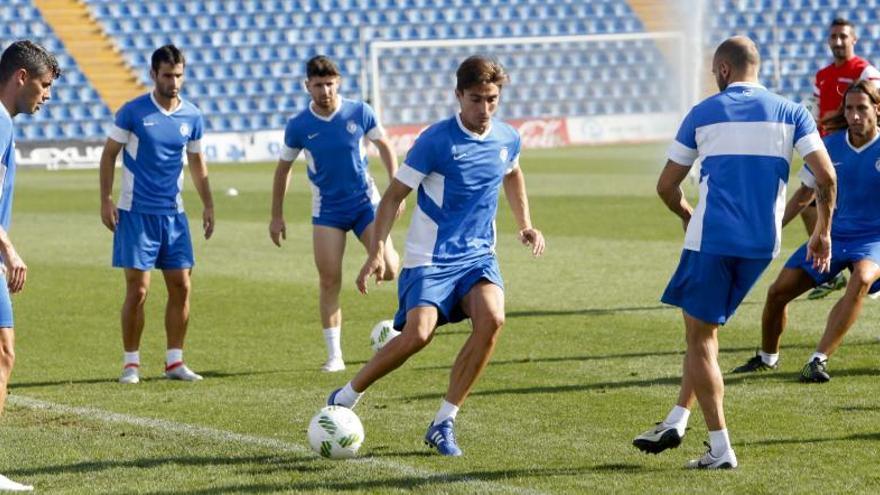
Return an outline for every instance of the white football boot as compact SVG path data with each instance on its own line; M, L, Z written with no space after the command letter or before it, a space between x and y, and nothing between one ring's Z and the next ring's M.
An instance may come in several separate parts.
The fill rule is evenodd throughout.
M21 484L13 481L6 477L0 474L0 491L15 492L30 492L34 490L33 486Z
M178 380L192 382L203 380L202 376L194 372L190 369L182 362L178 362L167 366L164 375L166 379Z
M122 384L138 384L140 380L139 373L139 366L135 365L127 365L123 370L121 375L118 381Z

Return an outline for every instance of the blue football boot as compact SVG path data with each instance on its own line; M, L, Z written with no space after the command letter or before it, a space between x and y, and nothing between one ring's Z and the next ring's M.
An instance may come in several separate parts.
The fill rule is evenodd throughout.
M436 425L433 422L430 424L425 436L425 443L430 447L436 448L439 453L444 456L461 456L462 452L456 442L454 430L454 424L452 419L448 419Z

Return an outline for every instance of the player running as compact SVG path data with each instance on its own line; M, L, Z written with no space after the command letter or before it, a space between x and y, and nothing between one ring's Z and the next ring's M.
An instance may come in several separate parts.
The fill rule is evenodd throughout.
M807 246L807 257L819 272L827 271L830 255L830 218L834 203L835 174L814 122L806 109L770 92L757 82L760 63L759 51L751 39L739 36L724 40L714 54L712 69L720 92L695 106L686 116L668 152L668 160L656 187L666 206L682 220L686 231L681 261L662 297L662 301L682 308L687 344L678 401L662 423L636 437L632 443L642 451L655 454L681 444L694 399L698 401L709 431L709 450L701 458L688 462L687 468L708 469L737 468L738 462L730 442L723 409L724 382L718 363L718 329L728 320L780 248L782 210L793 147L813 169L817 185L818 219L816 228ZM679 188L696 158L702 158L699 204L693 210Z
M126 293L121 313L124 362L120 383L135 384L140 382L140 364L139 345L144 326L144 307L150 283L150 270L157 268L162 270L168 293L165 317L167 344L164 377L192 382L203 379L183 362L183 349L189 318L189 300L194 259L189 227L182 200L184 152L188 163L193 182L203 204L202 225L205 239L209 239L214 229L214 211L206 164L200 149L204 123L200 110L179 95L184 80L185 58L175 45L166 45L152 53L151 74L155 84L152 91L127 103L118 111L104 148L100 164L101 217L105 226L113 232L113 266L123 268L126 282ZM123 149L123 178L118 204L114 204L112 196L114 172L117 156Z
M345 369L341 345L342 314L339 299L342 280L342 263L348 231L353 231L367 249L373 242L375 213L380 197L369 171L364 141L365 137L375 144L391 181L397 171L397 157L371 107L365 103L342 98L337 93L342 78L337 67L327 56L316 56L307 62L305 85L312 98L310 107L289 120L285 130L283 147L274 176L271 220L269 230L272 241L280 248L282 239L286 239L286 226L283 214L283 203L291 175L291 166L301 151L305 154L308 177L312 185L313 198L312 215L314 260L319 273L319 301L321 321L328 354L327 360L321 368L325 372L337 372ZM388 268L382 280L391 280L397 275L399 257L386 233L384 261ZM398 217L406 206L402 203L396 213Z
M0 257L2 261L2 273L4 280L0 285L0 414L5 406L9 381L15 362L14 344L15 340L13 310L10 294L16 294L23 290L27 275L27 267L15 248L8 234L11 222L14 186L16 170L13 117L19 114L33 114L51 98L51 85L62 73L54 56L39 45L26 39L10 44L0 57ZM33 491L33 486L17 483L0 474L0 491Z
M848 267L853 271L844 293L829 313L824 334L816 350L802 369L800 380L806 382L826 382L831 379L827 371L827 358L837 349L848 330L855 322L861 310L864 297L871 287L875 293L880 290L880 222L880 132L877 127L880 108L880 92L872 82L860 80L845 90L845 99L840 113L825 120L825 128L835 132L824 138L838 177L838 208L835 212L831 231L832 249L830 271L822 273L814 269L807 259L807 246L803 246L791 256L768 292L762 318L762 346L758 354L732 372L739 373L776 369L778 365L780 341L786 325L789 302L813 287L831 279ZM786 219L794 217L802 205L814 196L817 180L806 166L800 173L803 185L788 204Z
M454 421L459 410L491 357L505 318L503 283L494 250L496 234L495 223L499 191L503 187L518 226L520 241L530 246L534 255L542 255L545 244L543 234L532 226L523 173L519 167L520 137L514 128L492 117L499 105L502 87L509 81L505 70L496 60L473 55L458 67L456 94L461 111L453 117L433 124L419 136L381 201L377 214L376 233L368 258L357 279L358 290L367 293L367 278L383 279L389 268L385 261L385 240L392 227L399 205L414 188L418 190L417 203L408 233L404 265L398 284L399 306L393 325L403 333L386 344L349 383L331 393L327 403L353 408L369 386L401 365L430 342L438 326L471 318L472 332L453 364L446 396L425 435L425 442L444 456L458 456L462 454L454 436Z

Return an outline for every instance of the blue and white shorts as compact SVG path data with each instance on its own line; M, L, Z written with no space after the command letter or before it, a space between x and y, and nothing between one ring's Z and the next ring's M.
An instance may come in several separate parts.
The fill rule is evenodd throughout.
M114 235L112 266L146 271L153 269L183 269L190 268L195 264L188 221L185 213L166 215L136 213L118 209L119 219Z
M14 321L11 297L8 288L5 276L1 277L0 278L0 328L14 328ZM5 270L2 271L5 275Z
M771 259L754 259L716 255L684 249L678 267L661 298L662 302L682 308L686 313L707 323L724 324L730 319L749 291L769 264Z
M408 311L418 306L435 306L438 310L438 326L457 322L467 318L460 302L479 281L485 280L503 289L503 281L496 257L492 255L464 265L440 266L431 265L405 269L401 272L398 283L399 308L394 318L394 328L401 331L405 325Z

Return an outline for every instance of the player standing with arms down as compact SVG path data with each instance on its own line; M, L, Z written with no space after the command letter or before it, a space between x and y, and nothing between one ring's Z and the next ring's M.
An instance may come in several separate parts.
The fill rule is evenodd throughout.
M718 363L718 328L729 320L744 297L779 250L783 207L792 151L795 147L815 173L819 211L817 226L807 246L807 257L819 272L826 271L830 260L830 222L834 204L835 174L813 120L805 108L768 91L757 82L760 60L757 48L749 38L735 36L718 45L711 67L720 92L695 106L685 118L668 152L668 161L658 181L657 191L669 209L682 219L686 232L680 263L661 299L682 309L685 326L687 347L678 402L663 422L632 440L638 449L655 454L680 445L694 399L698 400L709 431L709 452L686 465L690 468L716 469L737 467L737 459L730 443L723 410L724 383ZM693 210L679 188L696 158L702 158L699 204Z
M494 225L499 193L502 184L519 230L519 237L523 243L531 246L533 255L542 255L545 245L543 234L532 226L523 173L519 167L520 137L513 127L492 117L499 105L502 87L509 79L500 63L486 57L472 56L459 65L455 92L461 111L453 117L432 125L419 136L382 199L377 212L375 239L368 258L357 279L358 288L366 294L368 277L382 278L388 269L384 261L384 241L392 227L398 206L413 189L419 190L407 240L404 267L398 283L399 307L393 326L403 332L387 344L342 388L331 393L327 403L352 408L370 385L398 367L430 342L438 326L470 318L473 330L453 364L445 399L426 433L425 442L445 456L462 455L455 439L453 426L458 411L490 359L505 319L503 283L494 250L496 234Z
M33 114L51 97L50 90L54 80L62 74L55 57L39 45L27 40L22 40L10 44L0 57L0 255L4 280L0 285L0 414L5 406L9 381L15 361L14 344L15 340L13 310L10 295L20 292L26 283L27 267L17 252L8 234L10 228L16 167L13 123L12 118L21 113ZM33 491L33 486L20 484L0 475L0 491Z
M830 270L826 273L817 272L806 259L807 247L803 246L791 256L768 292L762 319L762 346L758 354L733 372L751 372L777 368L781 336L787 323L788 303L812 287L829 279L848 267L853 271L845 292L829 313L824 334L816 350L802 370L800 380L806 382L826 382L831 379L827 371L827 359L837 348L850 327L854 324L861 310L864 297L871 289L880 290L876 282L880 274L880 161L880 131L877 126L880 109L880 90L871 82L860 80L846 90L843 112L825 120L826 128L834 132L824 138L838 177L838 207L834 214L832 232L832 252ZM805 190L807 199L813 196L817 181L806 166L800 174L804 185L792 199L786 211L787 219L797 214L798 196Z
M367 249L373 242L375 212L380 197L369 171L364 141L365 137L375 144L391 181L397 171L397 157L373 111L366 103L340 98L338 92L341 77L337 67L328 57L319 55L308 60L306 87L312 99L309 108L289 120L285 130L284 143L274 177L271 221L269 227L271 240L280 248L282 239L286 239L286 226L283 215L283 203L291 175L291 166L301 151L305 152L308 177L312 184L313 194L312 218L314 259L319 275L319 307L328 357L321 369L330 373L345 370L341 346L342 314L339 299L342 281L342 263L348 230L352 230ZM399 257L386 233L384 262L388 268L382 280L392 280L397 274ZM397 211L398 217L405 207L402 203Z
M813 96L817 103L818 109L817 115L820 126L820 133L823 137L829 132L822 124L823 119L839 111L843 102L843 94L852 83L861 80L869 81L875 85L880 85L880 72L866 60L855 55L855 45L858 39L853 24L844 18L835 18L829 26L828 44L833 56L833 62L816 73ZM808 294L808 299L821 299L831 292L846 287L845 273L841 272L836 276L821 284ZM803 209L801 216L808 233L813 232L816 221L816 212L815 203L811 203Z
M114 233L112 266L123 268L126 282L126 294L121 313L121 320L124 351L124 365L120 383L134 384L140 381L139 345L144 326L144 306L150 283L150 269L162 269L168 293L165 317L167 346L164 377L187 381L202 380L183 362L183 347L189 319L189 299L191 287L191 272L194 261L190 231L181 196L185 152L193 182L203 204L202 224L205 238L210 239L214 228L214 211L206 164L200 149L204 123L200 110L179 96L184 79L185 60L181 51L172 44L156 49L151 58L151 75L155 84L152 91L127 103L118 111L104 148L100 165L101 216L104 225ZM122 188L118 204L113 204L112 193L116 157L124 148Z

